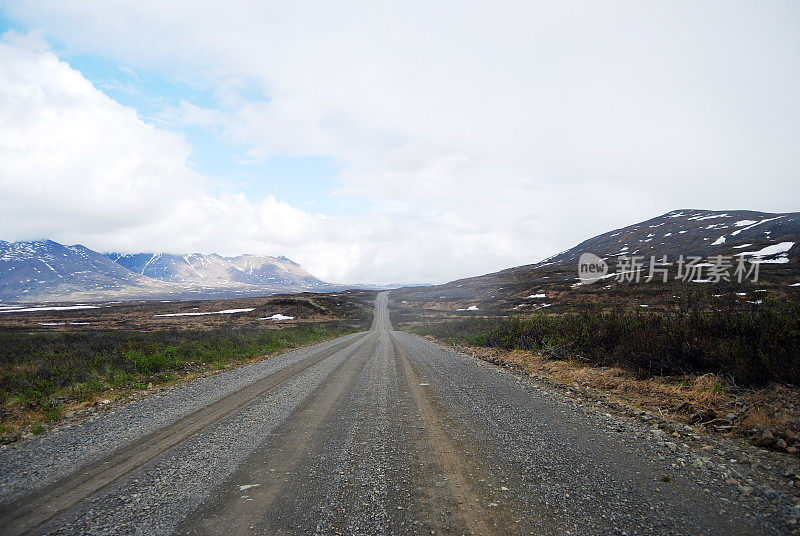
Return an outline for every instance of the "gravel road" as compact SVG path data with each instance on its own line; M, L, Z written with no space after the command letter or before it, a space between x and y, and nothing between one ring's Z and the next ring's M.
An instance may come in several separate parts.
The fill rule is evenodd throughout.
M226 372L138 401L87 421L0 449L0 534L182 534L470 534L493 535L534 534L791 534L793 500L787 493L753 493L708 468L712 463L690 464L699 455L635 430L639 425L590 408L579 408L565 394L410 334L391 330L384 293L378 296L372 329Z

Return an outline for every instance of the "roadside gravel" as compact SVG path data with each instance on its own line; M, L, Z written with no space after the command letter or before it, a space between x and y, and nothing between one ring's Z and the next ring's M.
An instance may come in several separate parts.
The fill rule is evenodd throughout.
M155 464L115 483L87 509L72 516L55 520L41 531L47 534L98 535L136 534L144 530L151 535L170 534L189 511L209 498L218 484L223 481L269 436L273 429L287 418L353 350L353 345L311 367L261 398L201 432L160 458Z
M798 498L790 490L774 488L771 479L758 476L765 465L756 454L755 471L752 452L718 442L707 451L658 427L659 422L613 414L543 383L472 358L411 334L395 333L432 387L433 396L453 413L454 421L461 423L450 432L474 444L502 478L510 482L509 491L531 511L546 511L562 534L612 533L647 534L788 534L796 530L793 513Z
M335 346L345 340L355 340L362 334L352 334L342 338L282 354L215 375L203 377L179 388L159 392L140 400L96 414L86 419L26 440L3 446L0 450L0 504L9 503L21 495L43 487L81 466L89 464L109 453L156 430L163 428L185 416L251 384L288 365L321 350Z

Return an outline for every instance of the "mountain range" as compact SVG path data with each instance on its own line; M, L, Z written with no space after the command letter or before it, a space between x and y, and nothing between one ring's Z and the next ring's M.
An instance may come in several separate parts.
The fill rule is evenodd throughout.
M245 255L231 258L213 254L176 255L159 253L121 254L115 253L102 254L80 245L66 246L50 240L26 242L0 242L0 301L82 301L116 299L194 298L199 299L258 295L315 290L334 290L341 287L323 282L302 269L298 264L284 257Z
M205 287L229 287L232 283L270 288L303 289L325 288L327 284L308 273L296 263L285 257L276 257L249 255L234 257L224 257L216 254L204 255L200 254L178 255L158 253L121 254L107 253L105 256L130 271L156 280L184 285L197 285Z
M219 255L147 253L128 254L95 252L81 245L65 246L49 240L31 242L0 242L0 301L82 301L116 299L207 299L306 291L335 291L350 287L323 282L287 258L250 255L224 257ZM649 220L598 235L538 263L511 268L494 273L455 281L442 285L407 288L396 294L410 300L457 304L494 300L497 304L521 306L519 300L549 289L560 292L580 285L577 275L578 260L583 253L593 253L612 266L623 257L636 256L645 260L667 256L673 263L680 255L710 258L718 255L758 262L764 280L800 287L800 262L797 245L800 241L800 213L767 213L752 211L720 211L685 209L670 212Z

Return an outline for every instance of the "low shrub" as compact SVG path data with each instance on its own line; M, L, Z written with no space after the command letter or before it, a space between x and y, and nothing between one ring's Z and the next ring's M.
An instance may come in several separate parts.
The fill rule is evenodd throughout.
M530 316L495 319L489 318L476 318L438 324L416 329L418 333L432 335L443 340L469 345L533 351L552 359L579 359L603 366L616 365L648 375L660 375L713 372L741 385L757 385L775 381L800 385L800 306L790 303L766 302L758 305L736 303L712 304L695 301L682 308L668 311L616 310L605 312L598 309L560 315L539 313Z

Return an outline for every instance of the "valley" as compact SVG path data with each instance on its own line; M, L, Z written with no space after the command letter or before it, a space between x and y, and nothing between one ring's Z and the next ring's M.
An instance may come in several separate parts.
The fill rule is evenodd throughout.
M674 211L656 219L606 233L540 263L434 286L403 287L383 292L356 289L333 291L288 260L157 255L105 256L70 247L61 257L81 256L84 269L74 273L51 256L58 244L7 246L6 273L54 274L38 295L51 296L65 285L103 300L5 300L0 307L2 422L0 521L9 534L207 534L211 533L602 534L619 529L629 533L789 534L798 523L797 502L800 488L798 358L798 217L748 212ZM737 254L751 267L758 264L758 279L707 281L707 274L646 280L655 255L735 258ZM297 293L190 300L182 289L197 285L230 291L231 282L265 290L277 280ZM592 252L607 264L610 276L594 282L578 278L578 258ZM123 294L136 286L164 285L171 292L148 299L115 298L118 283ZM616 276L617 266L629 252L642 258L639 274Z

